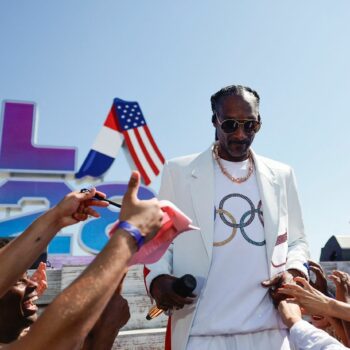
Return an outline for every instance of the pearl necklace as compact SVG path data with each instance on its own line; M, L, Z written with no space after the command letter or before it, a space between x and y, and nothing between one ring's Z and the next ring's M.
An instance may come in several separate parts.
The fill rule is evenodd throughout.
M248 180L252 174L253 172L254 166L251 154L250 151L248 157L249 165L247 175L243 177L236 178L227 171L225 167L221 163L218 151L219 145L215 144L213 148L213 155L222 173L233 182L239 184L244 182Z

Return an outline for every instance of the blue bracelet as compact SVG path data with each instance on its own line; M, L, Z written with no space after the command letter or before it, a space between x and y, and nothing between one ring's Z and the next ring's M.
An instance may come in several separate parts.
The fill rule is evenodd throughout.
M136 241L139 250L144 243L145 239L145 238L141 233L139 229L138 229L127 221L120 221L118 224L117 228L118 228L122 229L130 234Z
M310 269L309 264L310 263L306 262L302 265L307 269L307 272L308 276L307 276L310 280Z

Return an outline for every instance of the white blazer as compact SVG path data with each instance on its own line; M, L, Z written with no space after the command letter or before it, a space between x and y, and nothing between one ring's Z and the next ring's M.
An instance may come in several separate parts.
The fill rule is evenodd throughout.
M200 298L201 288L207 278L211 262L213 245L214 221L214 161L211 148L200 154L187 156L168 161L163 171L162 181L159 195L159 199L166 199L171 201L193 220L193 224L200 227L200 231L191 231L178 236L158 263L146 266L150 271L146 278L146 285L148 289L153 279L161 274L169 274L179 277L187 273L194 275L197 279L198 286L195 292ZM301 212L293 171L289 166L257 155L252 151L256 171L257 181L262 203L267 256L270 263L270 278L277 273L291 268L300 270L307 276L305 264L309 256L307 243L305 238ZM171 324L171 350L185 350L196 309L195 303L173 313Z

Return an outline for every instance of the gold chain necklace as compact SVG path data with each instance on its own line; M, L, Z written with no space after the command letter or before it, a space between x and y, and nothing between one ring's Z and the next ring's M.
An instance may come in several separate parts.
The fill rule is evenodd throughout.
M244 182L248 180L252 174L253 172L254 167L252 157L250 151L248 157L249 165L247 175L243 177L236 178L227 171L225 167L221 163L218 151L219 145L216 143L213 148L213 155L222 173L233 182L239 184Z

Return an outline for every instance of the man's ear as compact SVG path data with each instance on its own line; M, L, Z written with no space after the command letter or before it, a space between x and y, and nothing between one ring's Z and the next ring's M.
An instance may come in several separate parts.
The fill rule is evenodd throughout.
M214 127L216 127L216 116L217 115L213 114L211 120Z
M217 126L217 119L215 113L212 115L212 123L215 129L216 129ZM217 130L215 130L215 141L219 140L218 139L217 132Z

